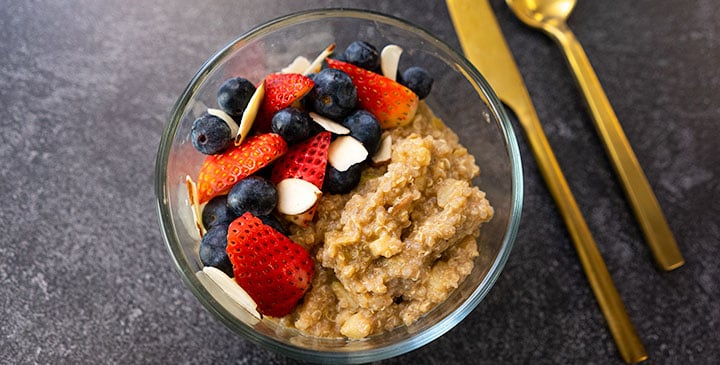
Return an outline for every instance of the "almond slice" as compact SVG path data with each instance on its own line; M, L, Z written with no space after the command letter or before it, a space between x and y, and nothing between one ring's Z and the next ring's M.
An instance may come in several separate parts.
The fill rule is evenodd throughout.
M313 61L302 74L307 76L307 75L318 72L320 71L323 61L331 54L332 54L335 48L335 43L331 44L316 57Z
M276 187L278 194L277 211L282 214L287 215L295 215L303 213L311 209L322 195L321 190L313 184L305 180L294 178L288 178L279 182Z
M201 220L202 216L198 197L199 197L197 186L196 184L188 174L185 180L188 193L188 197L191 208L193 219L197 229L202 238L206 232Z
M291 215L282 215L285 219L292 223L302 227L308 227L313 220L317 210L319 200L311 208L306 211L299 214Z
M238 125L230 115L220 109L208 108L207 110L207 114L215 116L221 119L230 127L231 131L231 136L236 136L238 132Z
M400 57L404 49L396 45L392 44L384 47L381 53L381 70L383 75L391 80L396 81L396 78L399 62Z
M251 314L259 319L262 319L262 315L257 311L257 305L247 292L234 280L227 275L220 269L210 266L206 266L201 270L232 299Z
M339 171L346 171L353 165L363 161L368 157L368 152L361 142L350 136L341 136L334 140L330 145L328 151L328 161L333 167Z
M255 120L263 100L265 93L265 82L264 79L256 89L243 112L242 118L236 134L234 143L236 146L240 146L249 133Z
M311 66L311 62L306 58L302 56L298 56L287 66L281 70L281 73L302 73L306 70Z
M380 145L377 152L371 157L372 163L375 166L379 166L390 161L392 153L392 138L390 134L387 134L382 137Z
M320 115L314 112L310 112L309 114L312 119L318 124L325 129L325 130L338 135L345 135L350 133L350 130L344 126L330 119Z

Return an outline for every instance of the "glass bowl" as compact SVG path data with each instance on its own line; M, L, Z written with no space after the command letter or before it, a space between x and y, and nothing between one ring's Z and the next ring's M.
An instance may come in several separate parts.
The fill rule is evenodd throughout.
M203 305L229 328L253 342L293 358L315 362L354 363L374 361L395 356L417 349L444 334L466 317L484 298L498 277L509 255L519 225L522 203L522 175L519 151L512 127L499 101L481 74L462 56L432 35L402 20L373 12L343 9L326 9L300 12L278 18L261 25L244 34L208 59L190 82L175 105L159 146L156 168L156 187L157 209L165 242L172 258L184 281ZM266 74L279 71L299 55L312 59L330 44L335 42L340 49L355 40L364 40L379 47L395 43L404 49L399 66L423 65L435 78L432 91L425 101L432 111L460 136L460 141L476 159L482 173L474 182L486 193L495 210L494 218L482 227L478 242L480 255L476 258L474 270L446 300L414 323L361 340L319 338L308 336L265 319L259 320L234 302L204 274L198 254L199 236L194 223L185 180L186 176L196 177L204 156L195 151L189 138L192 122L209 107L216 108L216 93L221 83L230 76L241 75L258 84Z

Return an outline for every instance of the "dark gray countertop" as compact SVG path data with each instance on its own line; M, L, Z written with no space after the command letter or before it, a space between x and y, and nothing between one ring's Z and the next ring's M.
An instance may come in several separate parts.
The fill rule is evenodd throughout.
M207 56L252 26L283 13L312 7L354 6L393 14L426 28L455 48L459 48L444 2L431 0L409 2L343 1L174 1L170 2L77 0L73 1L13 1L0 6L0 182L2 235L0 254L0 363L198 363L287 364L295 363L238 337L205 311L180 280L162 241L154 206L153 173L158 141L174 100ZM688 263L669 274L656 269L559 50L547 37L519 24L501 0L491 1L524 76L549 139L650 356L649 364L716 363L720 358L720 269L719 139L720 96L720 8L714 0L680 2L645 0L580 1L569 23L584 47L654 189ZM383 364L622 363L584 276L566 230L530 154L523 134L518 131L524 165L525 202L521 228L507 267L488 296L466 320L444 336L421 349Z

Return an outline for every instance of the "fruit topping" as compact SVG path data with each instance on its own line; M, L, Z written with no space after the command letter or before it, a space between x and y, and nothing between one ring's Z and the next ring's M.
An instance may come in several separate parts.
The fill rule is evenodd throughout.
M327 58L335 49L334 43L323 51L312 61L299 56L280 73L269 74L255 87L246 78L234 77L223 82L216 98L220 109L210 109L193 123L191 138L196 150L208 155L200 167L197 184L188 176L186 181L192 213L201 238L198 253L206 274L234 300L258 318L264 315L281 317L290 313L310 286L316 265L308 251L288 238L287 222L306 227L312 223L324 193L347 194L357 187L362 179L362 172L368 165L381 166L392 159L392 138L382 130L405 125L413 120L420 99L426 97L432 86L432 77L422 68L412 67L402 73L397 70L403 49L395 45L387 45L380 53L372 44L356 40L334 59ZM321 68L325 61L329 68Z
M330 145L328 152L328 162L339 171L346 171L352 166L360 163L366 160L368 156L368 152L361 142L351 136L342 136L335 139Z
M428 71L421 67L417 66L413 66L405 70L402 74L400 82L417 94L419 99L424 99L430 93L432 86L434 80Z
M263 223L273 228L277 231L287 236L289 233L285 225L277 218L273 215L272 214L268 215L262 216L257 217L260 218Z
M230 128L231 132L231 136L234 137L237 133L238 129L238 125L232 116L228 115L227 113L220 109L208 108L207 113L210 115L215 116L223 120Z
M204 114L194 121L191 130L191 137L192 143L196 150L204 154L209 155L216 154L223 151L230 145L232 140L231 129L225 121L216 116L208 114Z
M309 137L311 124L313 121L308 113L299 109L291 107L287 107L277 112L273 117L271 127L273 133L277 133L285 139L287 143L291 145L306 139Z
M234 146L226 150L221 154L207 156L201 167L198 178L198 203L202 204L215 196L228 193L235 183L266 166L286 152L287 144L278 134L268 133L249 137L241 146Z
M340 119L347 115L355 108L357 100L357 91L352 79L345 72L335 69L324 69L317 73L314 77L315 86L309 94L309 105L319 114L332 119Z
M304 96L313 89L314 83L312 79L300 74L288 74L276 73L266 76L264 81L265 85L265 94L257 116L255 122L255 129L260 132L270 132L271 120L274 114L280 110L290 106Z
M364 110L357 110L342 121L342 125L348 128L350 131L349 135L361 142L369 154L371 155L375 154L380 144L380 140L382 131L377 119L370 113Z
M274 185L264 178L257 176L249 176L237 182L230 191L227 197L227 205L237 217L249 211L256 216L261 216L270 214L276 207L278 200L278 193Z
M342 58L347 62L363 68L367 70L376 71L380 67L381 61L381 57L376 47L364 41L354 41L345 50Z
M202 237L199 249L199 256L204 266L210 266L218 268L230 276L234 275L231 264L226 251L228 227L230 222L227 223L214 226L208 230L206 234Z
M336 60L327 59L329 67L344 71L352 80L357 90L358 107L367 110L375 116L383 129L401 126L411 122L416 112L419 100L417 95L410 89L386 77L351 64Z
M271 181L276 184L285 179L290 178L298 178L309 182L319 188L322 188L326 164L327 164L331 133L326 131L318 134L300 143L290 147L285 155L283 156L274 164L271 176Z
M323 188L324 191L330 194L346 194L356 187L360 181L363 167L362 164L357 164L350 166L346 171L339 171L328 163L326 173L325 182Z
M231 116L234 117L240 117L248 104L252 96L256 89L254 85L247 79L240 77L236 77L226 80L220 87L217 94L217 102L221 109Z
M233 267L234 278L237 282L257 304L258 311L262 314L275 317L281 317L289 314L310 286L314 273L314 262L311 256L304 248L269 226L262 223L260 219L247 212L230 224L227 237L227 253Z
M220 195L211 199L204 207L202 211L202 223L205 228L209 229L217 225L228 224L238 216L227 207L227 195Z
M388 45L384 47L381 53L381 71L384 76L396 82L396 77L398 70L399 60L403 50L402 48L396 45Z

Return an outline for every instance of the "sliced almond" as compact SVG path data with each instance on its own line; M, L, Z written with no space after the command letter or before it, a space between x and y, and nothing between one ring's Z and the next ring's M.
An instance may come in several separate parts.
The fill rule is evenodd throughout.
M379 166L388 162L391 160L392 150L392 138L390 134L387 134L382 137L380 145L377 152L371 157L372 162L374 166Z
M206 232L206 231L202 223L201 218L202 216L199 201L199 196L197 186L196 184L189 175L187 175L185 180L188 193L189 204L190 204L194 222L197 229L201 238Z
M281 70L281 73L302 73L310 67L311 63L308 59L302 56L297 56L293 61L293 62L286 67Z
M242 118L235 138L235 145L240 146L249 133L255 120L265 94L265 81L263 81L256 89L243 112Z
M338 135L345 135L350 133L350 130L344 126L330 119L313 112L308 113L312 119L318 124L325 129L325 130Z
M368 152L361 142L350 136L341 136L334 140L330 145L328 151L328 161L333 167L339 171L346 171L353 165L363 161L368 157Z
M400 57L404 49L396 45L392 44L384 47L380 54L381 60L381 70L383 75L391 80L396 81L396 78L399 62Z
M210 266L205 266L202 271L209 277L232 299L251 314L261 320L262 316L257 310L257 305L247 292L234 280L227 275L220 269Z
M321 190L313 184L305 180L294 178L288 178L279 182L276 187L278 195L277 209L279 213L286 215L295 215L303 213L311 209L322 195Z
M307 75L319 72L321 68L323 62L328 56L332 54L335 48L335 44L334 43L330 45L318 55L302 74Z
M237 135L238 131L238 125L231 116L227 114L227 113L220 109L208 108L207 110L207 114L215 116L221 119L230 127L231 131L231 136Z
M299 226L306 227L310 225L313 220L318 206L318 202L316 202L311 208L306 211L299 214L291 215L282 215L285 219Z

